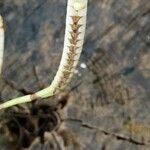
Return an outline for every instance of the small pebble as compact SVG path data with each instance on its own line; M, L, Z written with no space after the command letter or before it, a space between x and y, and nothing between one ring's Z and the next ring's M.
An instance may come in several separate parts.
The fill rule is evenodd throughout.
M88 66L84 63L81 63L80 66L81 68L86 69L87 67Z

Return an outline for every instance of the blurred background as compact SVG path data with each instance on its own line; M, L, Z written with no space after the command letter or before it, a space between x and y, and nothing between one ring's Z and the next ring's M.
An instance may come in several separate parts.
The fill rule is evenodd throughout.
M58 112L63 120L58 129L51 136L51 132L46 131L47 138L43 144L34 142L38 136L34 136L28 146L30 149L41 150L50 149L59 150L63 149L70 150L150 150L150 54L150 0L89 0L87 22L87 27L84 48L79 64L74 74L72 81L68 86L65 106ZM3 17L6 37L5 42L4 62L3 71L0 87L0 91L1 101L35 92L49 85L53 78L57 70L62 53L65 27L65 20L67 0L0 0L0 13ZM19 141L21 137L20 130L15 130L17 139L15 144L11 140L14 145L14 150L23 149L22 141L24 141L24 137ZM0 150L8 149L9 145L4 131L0 138L1 138ZM19 142L19 147L16 148L17 142ZM51 105L48 100L46 105ZM53 99L60 99L57 96Z

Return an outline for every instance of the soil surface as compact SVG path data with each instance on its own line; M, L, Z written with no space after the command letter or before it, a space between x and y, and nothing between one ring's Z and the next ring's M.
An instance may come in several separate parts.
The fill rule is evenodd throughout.
M73 78L65 92L45 100L39 100L35 103L22 105L11 108L1 112L1 121L0 150L6 150L10 149L15 150L108 150L150 150L150 52L150 0L89 0L86 35L83 52L80 61ZM0 0L0 13L4 17L6 36L3 71L0 86L1 103L9 99L35 92L48 86L51 82L57 70L62 53L65 24L66 4L68 0Z

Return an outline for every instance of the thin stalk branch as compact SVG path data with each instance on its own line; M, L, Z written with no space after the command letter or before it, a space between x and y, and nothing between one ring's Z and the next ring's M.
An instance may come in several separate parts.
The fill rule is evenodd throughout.
M1 14L0 17L0 75L2 71L3 60L4 46L4 34L3 21Z

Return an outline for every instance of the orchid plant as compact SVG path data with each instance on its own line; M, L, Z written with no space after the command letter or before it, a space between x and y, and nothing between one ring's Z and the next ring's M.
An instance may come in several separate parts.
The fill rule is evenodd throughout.
M66 21L66 25L64 41L64 45L63 52L59 67L57 72L52 82L48 87L33 94L28 95L16 98L9 100L4 103L0 105L0 109L11 107L15 105L30 102L35 100L39 98L46 98L54 95L59 92L66 87L67 84L70 80L76 67L83 48L84 39L86 24L87 6L88 0L68 0L67 7ZM4 36L3 21L1 16L0 19L0 73L3 61L4 41Z

